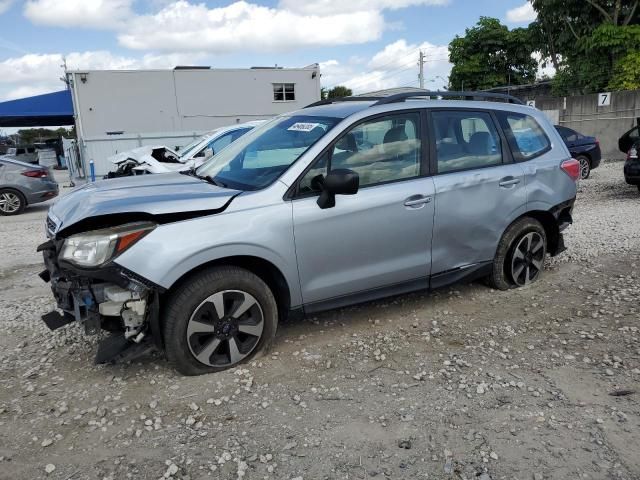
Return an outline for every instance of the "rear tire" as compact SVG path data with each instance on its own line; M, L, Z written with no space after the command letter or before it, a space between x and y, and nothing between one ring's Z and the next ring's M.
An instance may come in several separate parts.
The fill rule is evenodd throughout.
M492 273L486 279L486 283L494 289L505 290L527 285L538 280L542 272L546 253L547 241L545 231L539 221L529 217L524 217L507 228L499 243L493 263Z
M587 157L583 155L576 156L576 160L578 160L580 164L580 178L584 180L585 179L589 178L591 169L591 163L588 157Z
M199 375L228 369L250 360L269 348L275 336L278 320L278 308L271 290L258 276L244 269L231 266L222 266L208 269L193 276L176 289L167 300L163 323L166 356L175 369L185 375Z
M23 212L27 205L26 199L18 190L8 189L0 189L0 215L7 216L17 215Z

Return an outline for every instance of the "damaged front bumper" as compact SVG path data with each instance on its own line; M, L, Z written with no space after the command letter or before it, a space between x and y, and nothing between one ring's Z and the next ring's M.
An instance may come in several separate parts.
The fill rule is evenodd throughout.
M46 269L39 275L45 282L49 282L58 307L62 312L55 310L42 316L43 321L52 331L74 321L83 325L86 334L96 334L102 330L110 331L111 335L100 342L96 358L96 363L130 360L155 348L163 348L159 325L159 299L160 287L113 263L94 270L82 269L58 260L58 255L63 241L50 240L37 247L43 254Z

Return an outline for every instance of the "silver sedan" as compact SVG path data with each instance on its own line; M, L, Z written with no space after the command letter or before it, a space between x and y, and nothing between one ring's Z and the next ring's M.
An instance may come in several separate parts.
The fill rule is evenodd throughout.
M0 158L0 215L16 215L22 213L27 205L46 201L58 195L59 188L48 168L26 163L6 156Z

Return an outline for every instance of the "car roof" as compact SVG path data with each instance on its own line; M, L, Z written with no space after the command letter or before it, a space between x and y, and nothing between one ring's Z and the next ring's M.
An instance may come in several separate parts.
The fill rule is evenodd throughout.
M266 122L266 120L254 120L249 122L234 124L217 128L205 134L201 137L202 141L209 140L214 137L234 130L248 128L254 128Z
M0 162L3 162L22 167L26 168L37 169L42 169L45 167L24 162L21 161L11 157L5 156L0 156Z
M301 109L296 111L292 113L298 115L318 116L340 118L345 118L355 113L365 109L371 106L376 102L372 101L350 101L348 102L339 102L328 104L315 106Z
M345 118L362 111L367 110L374 114L414 108L469 108L485 110L496 110L531 114L538 111L534 107L518 104L499 101L477 100L459 100L412 98L402 101L377 105L375 100L351 101L339 101L334 103L307 107L291 113L291 115L303 115Z

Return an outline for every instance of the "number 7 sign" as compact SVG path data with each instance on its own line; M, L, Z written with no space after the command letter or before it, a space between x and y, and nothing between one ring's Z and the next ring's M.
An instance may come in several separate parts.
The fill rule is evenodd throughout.
M598 105L599 107L604 106L610 106L611 92L606 92L604 93L599 93L598 96Z

